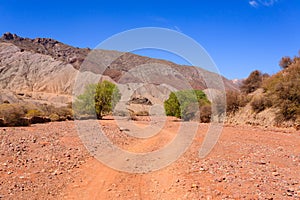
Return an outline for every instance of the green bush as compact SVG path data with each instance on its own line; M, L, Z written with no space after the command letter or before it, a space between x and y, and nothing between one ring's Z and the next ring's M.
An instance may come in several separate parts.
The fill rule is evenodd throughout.
M206 96L204 92L199 90L182 90L184 91L171 92L168 99L164 102L164 106L166 114L166 115L170 116L174 116L185 120L189 120L195 117L197 111L203 106L210 105L210 103Z
M177 98L175 93L174 92L170 92L172 93L170 94L168 100L165 101L164 104L165 111L167 116L174 116L178 118L181 118L182 114L181 116L180 104Z
M42 116L45 114L41 111L36 109L30 109L32 110L28 110L25 116L29 118L36 116Z
M51 121L59 121L60 120L60 116L58 114L54 113L49 116L49 117Z
M116 85L108 81L103 81L102 83L94 84L87 85L83 94L79 95L74 103L74 107L76 115L85 115L83 114L90 115L96 115L98 119L102 119L103 116L111 112L115 106L116 104L120 99L120 93Z

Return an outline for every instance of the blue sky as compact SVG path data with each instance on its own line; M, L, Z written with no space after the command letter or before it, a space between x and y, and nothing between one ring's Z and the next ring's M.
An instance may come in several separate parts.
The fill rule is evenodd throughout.
M0 33L11 32L28 38L43 37L53 38L73 46L94 48L102 41L115 34L130 29L142 27L162 27L177 30L191 37L204 47L210 55L223 75L229 79L247 77L251 71L257 69L269 73L276 73L279 69L278 62L283 55L296 56L300 48L300 0L206 0L164 1L160 0L144 1L139 0L113 1L60 1L54 0L50 1L30 0L25 1L9 0L0 0ZM167 53L147 51L136 52L145 55L172 60L181 64L185 62L181 59Z

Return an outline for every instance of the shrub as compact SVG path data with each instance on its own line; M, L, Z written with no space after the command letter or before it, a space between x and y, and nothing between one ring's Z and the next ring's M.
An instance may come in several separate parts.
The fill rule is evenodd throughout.
M300 63L298 62L293 63L287 68L279 72L268 79L264 81L263 86L266 91L268 96L271 99L273 106L279 108L279 112L277 112L276 117L276 121L279 123L290 120L295 121L300 115Z
M206 106L202 106L200 109L200 122L207 123L209 123L211 119L212 112L211 107L210 105L204 105Z
M238 92L232 91L228 91L226 94L226 112L230 114L230 113L234 113L233 114L238 111L241 107L243 107L248 103L248 99L246 95Z
M42 104L33 104L29 103L23 104L8 104L2 103L4 104L0 104L0 126L27 126L31 124L40 123L44 123L52 121L67 120L73 120L73 114L71 109L67 107L63 107L57 108L52 105Z
M287 69L285 68L289 67L289 65L291 65L293 61L292 60L290 57L286 56L284 58L283 56L279 63L279 66L283 69Z
M0 118L2 118L2 124L6 126L28 126L29 124L29 120L25 119L24 116L25 116L24 107L20 105L16 104L1 104L0 107Z
M166 114L169 116L173 116L184 119L185 120L189 120L195 117L196 112L198 111L200 107L205 106L210 104L209 100L207 99L205 94L203 91L197 90L182 90L184 91L171 92L168 99L164 102L164 106Z
M241 87L241 91L244 93L248 94L253 92L261 86L262 82L262 80L263 76L261 72L257 70L256 70L252 72L251 73L248 78L243 81Z
M29 119L31 124L44 123L46 123L51 121L50 118L42 116L34 116Z
M35 109L31 109L33 110L28 110L25 116L29 118L36 116L40 116L44 115L42 111Z
M272 102L266 97L264 96L260 96L262 97L255 97L252 101L250 105L251 105L253 111L257 113L258 113L266 109L267 108L272 106Z
M54 113L49 116L49 117L51 121L59 121L60 120L60 116L57 114Z
M65 117L72 116L74 115L73 110L67 107L59 107L61 108L56 108L56 110L52 113L55 114L56 114L61 117Z
M82 115L81 114L96 115L98 119L102 119L102 117L112 111L116 104L118 102L120 98L120 94L118 89L116 85L112 83L107 81L103 81L102 83L94 84L87 85L85 89L84 93L78 96L76 102L75 100L74 106L76 114Z

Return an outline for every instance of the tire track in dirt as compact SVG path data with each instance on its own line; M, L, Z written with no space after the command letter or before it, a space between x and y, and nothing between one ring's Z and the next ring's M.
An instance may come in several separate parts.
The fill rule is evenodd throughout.
M198 158L198 151L203 141L204 136L209 126L208 124L199 124L199 130L191 146L177 161L162 169L145 174L133 174L115 171L103 165L94 159L89 159L88 164L80 166L81 174L77 179L78 186L74 187L74 183L68 187L66 199L131 199L135 200L166 199L185 199L189 200L210 199L288 199L286 198L296 199L300 197L300 179L299 175L300 171L300 132L296 131L282 130L273 128L267 129L257 127L241 126L225 126L221 137L213 151L204 159ZM169 120L168 121L161 133L146 140L142 139L132 144L126 149L135 152L148 152L163 147L174 138L180 124ZM113 121L111 121L106 124L112 126ZM135 123L142 124L140 121Z
M122 195L124 199L124 193L121 194L117 191L127 191L128 195L130 199L149 199L143 195L143 191L150 190L144 182L144 180L149 180L149 175L145 174L131 174L123 172L119 172L112 169L102 164L98 161L93 158L89 160L85 166L81 168L82 173L82 177L78 177L74 184L68 188L66 194L65 199L106 199L117 198ZM171 132L167 127L161 130L160 133L148 139L142 139L135 143L130 146L127 150L133 152L148 152L159 149L164 146L169 142L175 137L180 124L179 122L176 127L172 127ZM145 127L145 124L137 122L136 121L135 125L141 127ZM162 179L158 182L163 182L167 175L159 175L162 177L157 179ZM121 183L122 180L125 180L127 184L124 187ZM110 194L111 191L115 192L117 196L113 197ZM105 121L104 124L110 123L111 122Z

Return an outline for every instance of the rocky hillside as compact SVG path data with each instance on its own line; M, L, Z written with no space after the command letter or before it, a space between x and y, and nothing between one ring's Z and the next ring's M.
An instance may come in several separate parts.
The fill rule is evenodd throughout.
M0 39L0 100L2 104L5 100L14 102L23 101L35 101L44 103L63 104L70 102L75 78L85 59L92 51L87 48L76 48L62 43L52 39L39 38L33 39L19 37L15 34L5 33ZM207 89L206 82L209 82L209 85L214 87L214 77L218 77L218 75L197 67L187 66L181 66L168 61L150 58L129 53L123 53L115 51L101 50L97 50L92 53L97 55L100 62L109 65L104 71L99 70L98 66L90 60L87 61L89 67L84 69L96 73L101 73L109 79L120 84L122 93L126 88L131 91L132 96L129 98L136 98L141 96L145 96L155 102L160 102L168 96L165 87L161 89L161 85L166 85L169 90L174 90L181 89L182 85L178 84L178 80L185 80L195 89ZM237 86L227 79L222 77L226 90L237 90ZM163 72L165 76L170 73L175 76L169 78L163 77ZM168 66L167 70L161 71L161 66Z
M243 81L241 87L241 94L227 93L227 110L230 114L228 118L227 117L228 122L235 124L243 124L256 125L268 127L270 126L289 127L294 127L300 131L300 55L290 59L289 57L287 64L283 64L282 70L271 76L264 74L257 70L253 71L248 78ZM286 60L287 57L283 57L280 63Z

